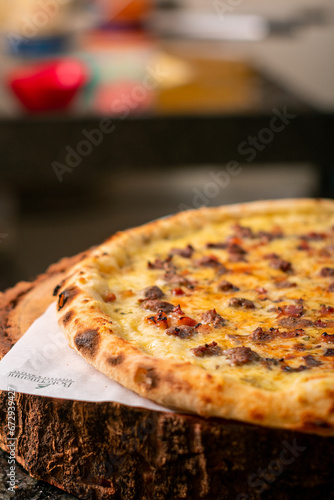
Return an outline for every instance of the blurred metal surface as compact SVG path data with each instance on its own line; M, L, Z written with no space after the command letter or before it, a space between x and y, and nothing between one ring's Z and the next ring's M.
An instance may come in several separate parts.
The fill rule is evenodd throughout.
M227 14L234 8L218 1L213 3L214 12L197 12L179 8L175 5L165 5L161 8L156 10L150 18L148 26L152 32L158 36L176 39L181 38L187 38L195 40L240 41L260 41L272 36L292 36L301 31L314 26L322 26L328 22L326 9L320 8L305 8L284 19L272 19L264 16L252 14Z

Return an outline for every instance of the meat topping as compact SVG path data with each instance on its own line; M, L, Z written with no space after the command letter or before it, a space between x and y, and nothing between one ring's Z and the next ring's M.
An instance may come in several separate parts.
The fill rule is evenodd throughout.
M185 314L182 310L179 304L174 308L173 313L179 315L183 315Z
M285 339L294 338L304 334L306 332L302 329L296 329L294 330L288 331L278 332L278 337Z
M274 253L268 253L270 254L265 254L264 257L266 260L278 259L280 258L278 254Z
M316 367L322 365L322 362L313 357L310 353L310 355L303 356L303 358L305 361L307 366L310 367Z
M293 345L293 348L298 351L305 351L306 349L305 345L304 344L300 342L301 343L297 343Z
M334 349L332 348L328 348L323 355L323 356L327 357L331 357L334 356Z
M258 342L270 341L271 340L275 337L275 335L278 331L278 329L271 328L270 330L264 330L260 327L257 327L252 333L249 338L253 341Z
M221 317L219 313L217 313L216 309L212 309L203 313L200 317L200 321L205 324L210 324L216 328L220 327L225 325L226 321L223 317Z
M264 242L268 242L274 240L274 239L278 239L283 237L283 233L280 228L275 228L272 232L264 231L258 231L260 232L256 233L256 237L261 238Z
M322 269L320 273L320 276L325 277L334 277L334 268L326 267L322 268Z
M279 365L279 361L277 359L273 358L264 358L261 360L261 364L262 364L267 368L268 368L270 371L272 366L276 366Z
M319 241L324 240L327 236L327 234L325 233L313 232L309 232L308 234L300 236L300 237L302 240L311 241Z
M219 261L217 257L213 256L204 256L196 262L198 266L216 268L222 266L221 262Z
M307 241L301 241L301 242L297 247L298 250L306 251L311 249L311 247Z
M209 344L207 344L201 345L195 348L192 348L191 350L195 356L200 357L205 357L218 356L222 354L222 350L220 346L215 342L214 341Z
M268 330L264 330L260 327L256 328L249 337L251 341L258 342L265 342L270 341L276 338L288 339L300 336L305 333L303 329L299 329L288 331L281 331L278 329L273 327Z
M246 262L245 255L247 253L245 249L242 248L239 244L231 242L230 241L227 247L227 251L229 254L229 260L232 262Z
M319 313L324 316L330 315L334 313L334 307L331 306L321 305L321 309L320 309Z
M239 244L231 242L230 241L227 247L227 251L230 253L245 255L247 252L246 250L242 248Z
M190 258L192 255L194 251L194 249L192 245L188 244L184 249L178 248L172 248L169 255L178 255L185 258Z
M178 319L177 324L179 326L183 325L190 326L194 326L194 328L198 324L196 320L188 316L182 316Z
M149 260L147 264L149 269L167 269L171 267L172 265L172 256L168 256L167 258L163 260L160 258L156 258L154 262L152 264Z
M154 324L160 328L167 328L168 326L168 319L165 313L161 310L154 316L148 317L147 319L148 323Z
M244 298L240 298L234 297L235 298L231 298L229 302L229 306L236 307L238 307L246 309L254 309L255 307L254 303L250 300Z
M227 243L225 242L210 242L206 244L207 248L221 249L225 249L227 247Z
M158 299L162 298L164 296L164 292L157 286L152 286L144 289L142 293L143 293L144 298L147 299L151 300Z
M194 327L186 326L182 326L178 327L174 327L168 328L165 332L166 334L170 336L174 336L178 337L182 339L187 339L193 337L197 332Z
M219 291L237 291L240 289L228 281L226 280L222 280L222 281L218 283L217 287Z
M322 248L317 251L317 254L319 257L323 257L327 258L331 256L331 252L327 249L329 248Z
M323 332L321 336L321 341L322 341L329 344L334 344L334 334L331 335L326 332Z
M315 321L314 320L313 326L321 328L326 328L327 324L327 323L320 319L319 319Z
M229 359L232 366L238 366L242 365L256 361L259 361L261 358L256 352L251 349L247 347L242 346L228 349L223 351L223 353Z
M311 326L313 325L312 321L307 319L302 318L298 318L290 316L291 317L284 317L278 320L279 325L284 327L291 328L302 328L306 327Z
M236 224L232 227L235 231L236 235L242 238L254 238L255 236L253 231L250 227L242 226L238 224Z
M279 289L282 289L295 287L297 286L296 283L288 281L289 280L282 280L284 281L279 281L275 282L275 287Z
M287 273L292 271L292 267L291 263L279 257L277 258L273 258L270 263L270 266L274 269L280 270Z
M228 270L222 263L221 266L217 268L216 272L218 276L220 276L225 274L229 271Z
M277 318L279 318L283 316L293 317L294 318L298 318L302 316L304 312L304 308L303 305L284 305L282 306L277 308L278 314Z
M171 271L167 271L164 275L164 280L168 282L169 284L177 286L184 286L188 288L194 288L194 284L189 280L185 277L176 273L174 270L169 270Z
M172 304L168 302L162 301L156 299L150 300L150 299L143 302L142 306L144 309L148 309L154 312L157 312L162 311L166 313L174 312L175 308L176 307Z

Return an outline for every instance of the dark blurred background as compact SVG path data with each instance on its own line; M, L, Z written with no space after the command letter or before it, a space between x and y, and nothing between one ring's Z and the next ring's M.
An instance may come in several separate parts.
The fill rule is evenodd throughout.
M184 209L261 199L311 196L334 197L333 149L334 71L334 6L332 0L216 0L208 2L203 0L3 0L0 6L0 291L20 280L28 280L65 255L72 255L102 241L114 232Z

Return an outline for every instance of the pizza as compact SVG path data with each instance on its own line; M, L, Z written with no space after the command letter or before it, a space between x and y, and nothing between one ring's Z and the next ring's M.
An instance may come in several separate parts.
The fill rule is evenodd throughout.
M67 276L56 288L58 321L71 347L98 370L129 389L162 405L203 416L238 420L259 425L289 429L326 435L334 434L334 201L306 199L265 201L185 211L118 233L91 251L85 259L70 269Z

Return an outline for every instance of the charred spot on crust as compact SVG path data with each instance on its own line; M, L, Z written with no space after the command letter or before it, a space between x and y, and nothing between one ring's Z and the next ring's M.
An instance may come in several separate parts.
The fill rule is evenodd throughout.
M159 382L159 377L157 374L155 369L150 367L139 366L136 371L134 376L134 380L136 384L143 385L147 390L152 389L158 386Z
M70 322L73 317L74 313L74 312L75 311L71 310L69 311L63 316L62 321L65 326L68 322Z
M78 294L79 293L79 289L75 286L66 289L59 295L58 302L58 311L60 311L65 305L66 304L68 305Z
M304 422L303 429L308 430L327 429L331 428L331 425L327 422L325 420L319 419L315 419L317 420L309 420Z
M125 359L123 354L120 354L120 355L109 357L107 358L107 362L112 366L117 366L121 364L124 360Z
M75 345L80 352L85 356L90 358L94 358L98 349L99 343L99 331L96 329L89 329L84 331L77 334L74 340Z
M64 284L64 280L63 280L54 288L53 292L53 296L57 296L58 293L60 289L63 285Z
M250 414L253 419L258 421L262 421L264 419L264 415L260 410L256 409L252 409L251 411L250 409Z

